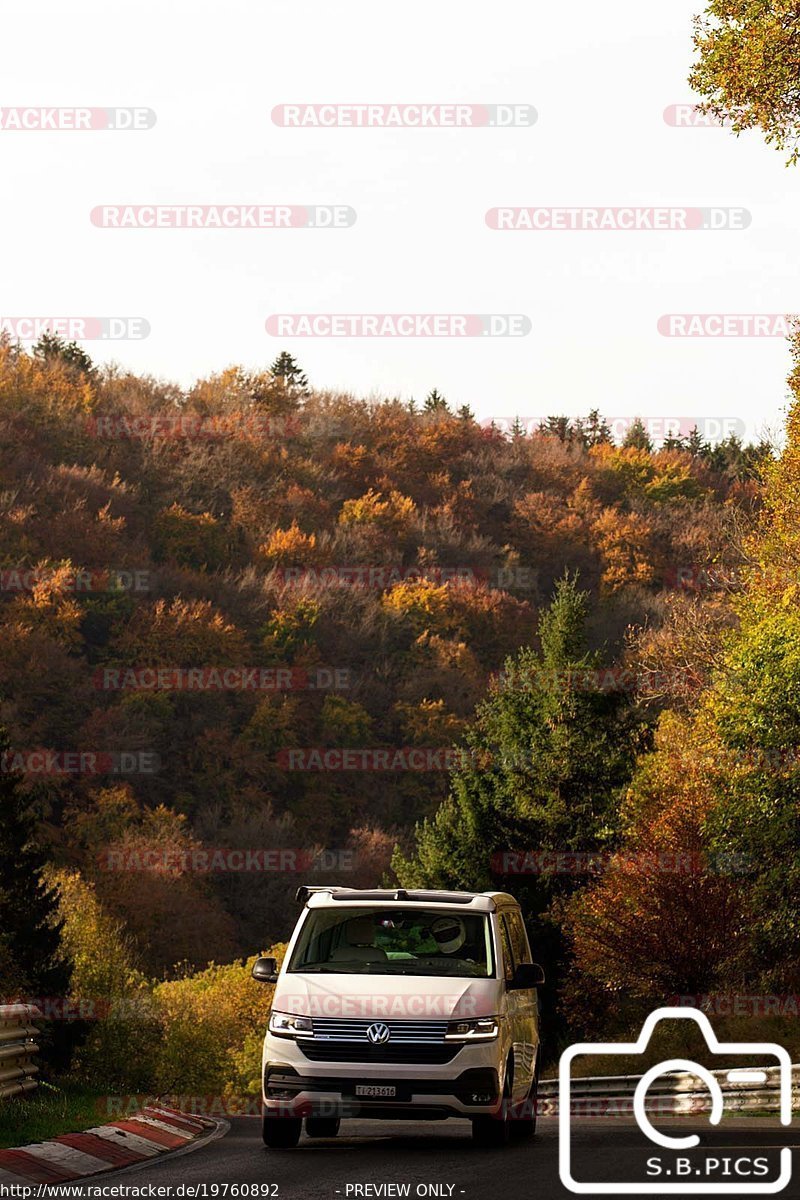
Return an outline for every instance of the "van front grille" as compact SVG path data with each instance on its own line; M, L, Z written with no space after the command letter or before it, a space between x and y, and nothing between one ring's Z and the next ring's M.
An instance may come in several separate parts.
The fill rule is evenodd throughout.
M439 1020L420 1020L386 1021L363 1019L315 1019L313 1021L314 1037L299 1037L297 1043L306 1057L313 1061L378 1063L414 1063L429 1064L446 1063L452 1060L461 1048L461 1044L444 1041L448 1022ZM368 1037L367 1029L376 1024L383 1024L389 1029L389 1037L385 1042L375 1045Z
M385 1020L377 1019L313 1018L314 1039L369 1043L367 1030L375 1024L383 1024L388 1028L390 1036L388 1041L392 1043L437 1043L443 1041L447 1030L448 1022L441 1020Z

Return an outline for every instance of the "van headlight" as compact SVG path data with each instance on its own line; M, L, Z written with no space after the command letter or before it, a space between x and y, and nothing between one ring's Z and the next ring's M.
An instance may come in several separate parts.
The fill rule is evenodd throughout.
M269 1023L269 1032L277 1036L295 1039L299 1037L314 1037L313 1024L311 1017L280 1013L273 1010L270 1014Z
M462 1042L487 1041L495 1039L498 1035L498 1024L495 1017L490 1017L481 1019L449 1022L445 1036L445 1040Z

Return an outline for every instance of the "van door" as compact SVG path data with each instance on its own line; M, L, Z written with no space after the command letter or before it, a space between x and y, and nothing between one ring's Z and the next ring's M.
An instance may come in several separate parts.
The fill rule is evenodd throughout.
M535 1071L539 1037L538 1032L538 995L535 989L513 990L508 993L509 1015L512 1022L512 1035L514 1042L515 1068L514 1099L525 1099L529 1093ZM515 969L519 964L533 961L521 913L516 909L506 909L500 916L505 926Z

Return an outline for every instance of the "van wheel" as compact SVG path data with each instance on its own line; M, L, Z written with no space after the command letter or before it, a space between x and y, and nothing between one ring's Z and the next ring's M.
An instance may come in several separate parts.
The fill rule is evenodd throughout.
M266 1146L273 1149L287 1149L296 1147L300 1139L302 1128L302 1122L301 1118L273 1117L262 1113L262 1139Z
M537 1121L537 1102L539 1075L539 1057L537 1053L537 1061L529 1094L526 1100L512 1113L511 1128L511 1136L516 1140L531 1139L535 1136Z
M482 1115L472 1118L472 1134L473 1144L482 1148L503 1148L509 1143L512 1123L511 1118L511 1075L507 1070L500 1110L496 1115Z
M305 1122L305 1131L307 1136L311 1138L333 1138L337 1136L340 1128L340 1119L335 1117L308 1117Z

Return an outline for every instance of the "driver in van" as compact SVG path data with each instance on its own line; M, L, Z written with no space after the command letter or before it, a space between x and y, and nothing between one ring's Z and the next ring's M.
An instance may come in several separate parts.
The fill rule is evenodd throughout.
M466 930L463 920L457 916L446 916L435 921L432 925L430 930L440 952L445 955L452 955L458 953L466 943Z

